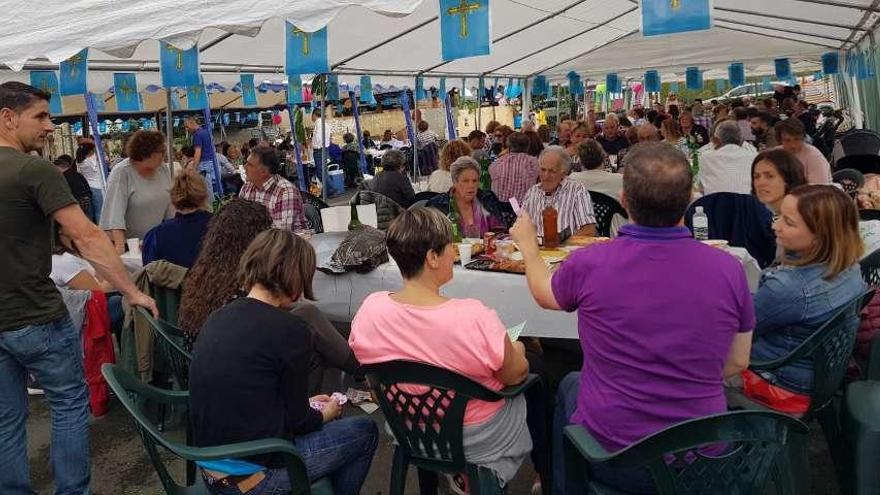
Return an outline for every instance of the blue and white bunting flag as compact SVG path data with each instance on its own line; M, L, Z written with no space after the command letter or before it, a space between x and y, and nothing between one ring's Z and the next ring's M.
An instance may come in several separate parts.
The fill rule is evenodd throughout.
M240 79L241 81L241 89L243 105L247 107L253 106L257 106L258 102L256 93L256 89L254 85L254 74L242 74Z
M187 108L190 110L204 110L208 105L208 98L204 84L199 84L187 87Z
M790 60L787 58L778 58L774 60L775 74L777 79L782 80L786 80L790 78L792 74Z
M87 62L88 56L88 49L86 48L59 64L60 70L60 95L84 95L87 91L87 82L88 66Z
M839 73L839 63L840 57L838 52L828 52L822 55L822 72L826 75L835 75Z
M182 50L167 43L160 41L160 64L163 87L167 88L174 87L185 87L200 84L198 47L194 46L188 50Z
M533 96L543 97L547 97L549 92L549 88L547 82L546 76L535 76L533 83L532 92Z
M456 59L490 54L490 21L489 0L440 0L441 40L443 61L450 61Z
M728 68L728 81L732 87L736 87L744 85L746 80L745 75L745 69L743 63L731 63Z
M328 36L326 27L311 33L305 32L287 21L285 26L286 40L286 75L330 73L328 54Z
M114 95L116 100L117 110L121 112L138 112L142 109L138 89L136 73L114 73Z
M360 93L359 98L360 102L365 104L372 105L376 103L374 98L371 77L366 75L360 77Z
M606 75L606 93L611 94L616 94L621 93L621 82L618 74L614 73L610 73Z
M650 92L661 92L661 79L658 70L648 70L645 74L644 79L644 83L645 91Z
M696 31L709 30L713 24L713 20L711 0L640 0L640 6L642 33L645 37Z
M300 74L288 75L287 100L288 104L293 105L299 104L304 102L302 91L302 80Z
M702 73L698 67L686 67L686 88L689 90L699 90L703 89L703 80Z
M49 103L49 110L50 114L57 115L63 113L63 110L57 75L54 71L31 71L30 76L31 86L35 87L51 95Z
M582 95L584 90L582 81L580 75L573 71L570 71L567 76L569 83L569 90L571 95L576 96Z

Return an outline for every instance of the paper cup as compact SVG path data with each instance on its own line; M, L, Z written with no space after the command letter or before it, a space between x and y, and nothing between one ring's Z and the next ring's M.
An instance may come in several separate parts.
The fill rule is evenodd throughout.
M471 262L472 254L472 244L468 243L461 243L457 245L457 246L462 267Z
M136 254L140 254L140 240L137 238L130 238L126 240L129 253Z

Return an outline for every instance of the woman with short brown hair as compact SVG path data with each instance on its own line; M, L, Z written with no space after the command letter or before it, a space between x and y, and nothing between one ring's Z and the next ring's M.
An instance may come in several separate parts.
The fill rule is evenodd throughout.
M172 216L173 211L168 193L172 182L171 172L165 161L164 136L156 131L139 130L130 137L126 146L128 157L114 166L108 178L100 220L100 227L109 233L118 253L124 253L127 238L135 238L142 239L149 230L158 225L165 219Z
M808 185L796 188L783 199L778 217L773 226L779 244L785 251L781 265L764 273L754 299L757 323L754 332L751 360L765 362L784 357L796 349L836 312L863 294L866 288L861 276L859 262L863 249L858 226L858 213L852 199L834 186ZM764 371L759 375L748 371L744 372L744 387L747 394L785 412L796 413L806 412L813 385L813 363L803 360L770 373ZM859 321L855 314L847 324L853 332ZM780 395L778 388L793 397L777 402L775 398Z
M315 252L307 242L288 230L270 229L259 234L243 254L238 269L238 279L246 295L215 311L207 320L194 347L190 369L189 396L190 424L194 446L206 447L273 438L290 439L303 460L310 479L330 478L334 493L357 495L369 469L379 439L375 422L368 415L341 419L342 409L337 399L324 395L308 397L308 372L315 353L313 335L305 321L289 312L297 299L312 297L312 279L315 268ZM292 487L283 459L275 454L199 463L203 478L212 493L247 493L252 494L289 493Z
M204 179L192 169L184 169L174 177L170 195L171 202L176 210L175 216L163 222L146 233L143 240L142 259L144 265L156 260L166 260L177 265L189 268L194 264L211 217L211 213L206 211L208 194Z

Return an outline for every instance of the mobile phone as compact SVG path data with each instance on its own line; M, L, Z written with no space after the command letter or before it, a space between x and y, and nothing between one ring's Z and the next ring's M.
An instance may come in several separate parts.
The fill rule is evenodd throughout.
M521 214L521 207L518 201L515 197L510 197L509 201L515 214L518 216Z

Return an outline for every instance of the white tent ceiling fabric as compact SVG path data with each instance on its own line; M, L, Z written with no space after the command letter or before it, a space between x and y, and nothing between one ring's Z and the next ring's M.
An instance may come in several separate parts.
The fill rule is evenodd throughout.
M714 0L715 27L709 31L650 38L639 34L640 19L637 0L491 0L492 53L444 63L441 56L438 0L252 0L231 2L218 0L77 0L42 2L6 1L4 30L0 37L0 61L13 69L49 67L89 46L90 86L102 89L112 85L112 71L137 71L140 85L159 84L156 40L161 39L185 49L197 41L203 49L199 57L206 82L234 85L240 73L257 73L256 80L284 80L284 19L308 31L329 25L329 63L344 83L357 84L359 73L371 73L375 84L411 85L415 74L427 75L426 85L435 85L438 77L525 77L540 74L559 82L570 70L597 80L609 72L640 79L646 69L659 69L664 80L682 79L685 66L699 66L710 77L726 77L729 62L744 62L750 74L771 74L775 57L790 57L795 71L818 70L821 53L850 47L876 24L879 0ZM0 80L27 78L7 70L0 72ZM459 86L461 81L448 81L449 86Z

